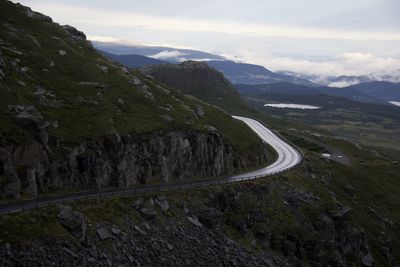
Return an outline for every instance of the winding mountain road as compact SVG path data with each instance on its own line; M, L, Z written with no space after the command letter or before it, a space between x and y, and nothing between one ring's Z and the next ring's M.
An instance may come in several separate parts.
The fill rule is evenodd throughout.
M223 178L172 184L150 185L140 185L132 187L104 189L105 190L82 191L73 193L51 196L45 196L24 200L12 202L0 205L0 215L5 214L9 214L48 206L76 200L93 199L107 197L125 197L139 193L150 192L156 192L206 187L207 186L231 183L256 179L284 172L292 169L302 162L303 158L301 152L289 144L258 121L249 118L237 116L232 117L239 120L246 124L266 143L270 144L276 151L278 156L275 162L263 168L250 172Z

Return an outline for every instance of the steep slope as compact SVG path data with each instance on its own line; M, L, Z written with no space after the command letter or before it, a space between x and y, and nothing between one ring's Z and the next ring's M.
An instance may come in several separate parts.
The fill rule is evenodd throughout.
M223 74L212 68L203 62L189 61L178 64L171 64L152 66L143 68L143 71L153 77L158 81L166 85L179 89L185 94L189 94L194 96L199 99L218 106L229 112L237 114L238 113L245 114L251 111L240 98L239 94L230 82L225 78Z
M155 81L137 71L130 71L98 53L85 38L83 33L70 26L62 27L52 22L51 18L32 11L28 8L6 1L0 1L0 100L0 188L2 197L34 196L41 193L113 186L123 186L132 184L218 176L251 168L265 160L264 146L252 131L215 107L183 95L179 91L162 87Z

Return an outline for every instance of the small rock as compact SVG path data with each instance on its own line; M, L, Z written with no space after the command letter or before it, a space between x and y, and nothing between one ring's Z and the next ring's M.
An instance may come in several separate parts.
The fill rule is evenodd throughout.
M133 84L137 86L142 85L142 81L138 78L135 76L133 76L132 81L131 79L130 83Z
M338 223L342 222L346 220L347 220L350 215L352 211L353 210L349 207L345 206L336 212L332 215L332 219Z
M78 257L78 255L67 248L64 247L63 250L65 251L73 257L76 258Z
M158 108L163 110L167 112L171 112L171 109L169 107L165 107L159 106Z
M157 214L158 213L154 210L150 208L144 207L140 209L139 210L140 214L146 219L152 220L152 219L156 218Z
M152 92L148 91L151 89L146 85L142 85L141 87L140 85L140 88L143 92L146 98L153 100L154 98Z
M139 227L140 226L135 225L134 228L135 230L139 232L139 233L143 235L147 235L148 234Z
M201 228L202 227L203 227L202 223L198 221L199 220L195 217L192 217L188 216L187 218L189 221L190 222L194 225Z
M58 52L60 56L63 56L67 54L68 53L64 50L59 50Z
M122 231L122 230L116 227L113 227L112 226L111 231L114 235L119 235Z
M127 257L130 263L133 263L134 262L134 258L133 257L131 254L127 254Z
M129 70L125 67L121 67L121 71L122 70L124 74L129 74Z
M142 198L140 198L136 200L133 205L134 209L136 209L136 210L142 207L144 202L144 199Z
M39 86L36 86L36 90L34 94L37 95L42 95L46 93L46 90L43 88Z
M104 225L103 227L97 228L96 232L101 240L104 240L110 238L111 236L108 230Z
M205 113L203 107L199 105L196 105L196 107L195 111L197 116L201 117L205 115Z
M346 192L353 197L356 193L356 189L350 184L347 184L345 187Z
M23 67L19 70L22 72L28 72L29 70L29 68L27 67Z
M18 80L17 83L19 86L24 87L25 87L26 84L24 82L20 80Z
M161 91L162 90L163 93L168 94L170 93L170 90L167 89L158 85L157 84L157 89L158 87Z
M167 247L169 250L173 250L174 246L168 243L167 242Z
M108 72L108 67L104 65L99 64L97 65L104 74L107 74Z
M204 128L209 132L217 132L218 131L216 127L209 125L204 126Z
M172 122L173 120L170 116L166 115L162 115L161 117L166 121L168 122Z

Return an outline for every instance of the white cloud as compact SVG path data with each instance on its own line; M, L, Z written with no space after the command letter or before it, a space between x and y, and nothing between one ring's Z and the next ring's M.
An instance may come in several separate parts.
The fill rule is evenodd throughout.
M346 87L357 84L361 83L357 80L352 80L350 81L341 81L330 83L327 85L330 87L337 87L341 88Z
M314 74L322 76L342 76L340 75L353 76L368 75L374 72L376 76L389 75L394 75L400 68L400 59L388 57L378 57L370 53L351 52L339 54L331 59L321 61L317 61L298 59L287 57L276 57L269 55L258 55L260 54L246 51L234 59L245 62L250 62L262 65L274 71L290 71L312 75Z
M181 59L188 54L175 50L164 50L166 51L162 51L153 55L149 55L149 57L162 60L174 60L183 61L179 59Z

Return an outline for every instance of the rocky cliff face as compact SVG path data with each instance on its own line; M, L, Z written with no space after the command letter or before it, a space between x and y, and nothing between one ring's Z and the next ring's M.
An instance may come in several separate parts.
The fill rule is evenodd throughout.
M206 131L202 132L191 130L187 131L171 130L172 131L140 135L128 135L124 136L114 135L84 141L75 146L63 144L53 137L48 138L46 134L40 134L45 142L35 141L25 146L17 146L4 141L0 148L0 174L3 178L2 193L3 197L19 198L21 195L34 196L50 190L71 190L101 188L111 186L126 186L164 181L183 180L195 178L209 178L237 172L253 166L266 160L266 152L261 148L253 158L238 155L229 144L225 142L220 134Z

